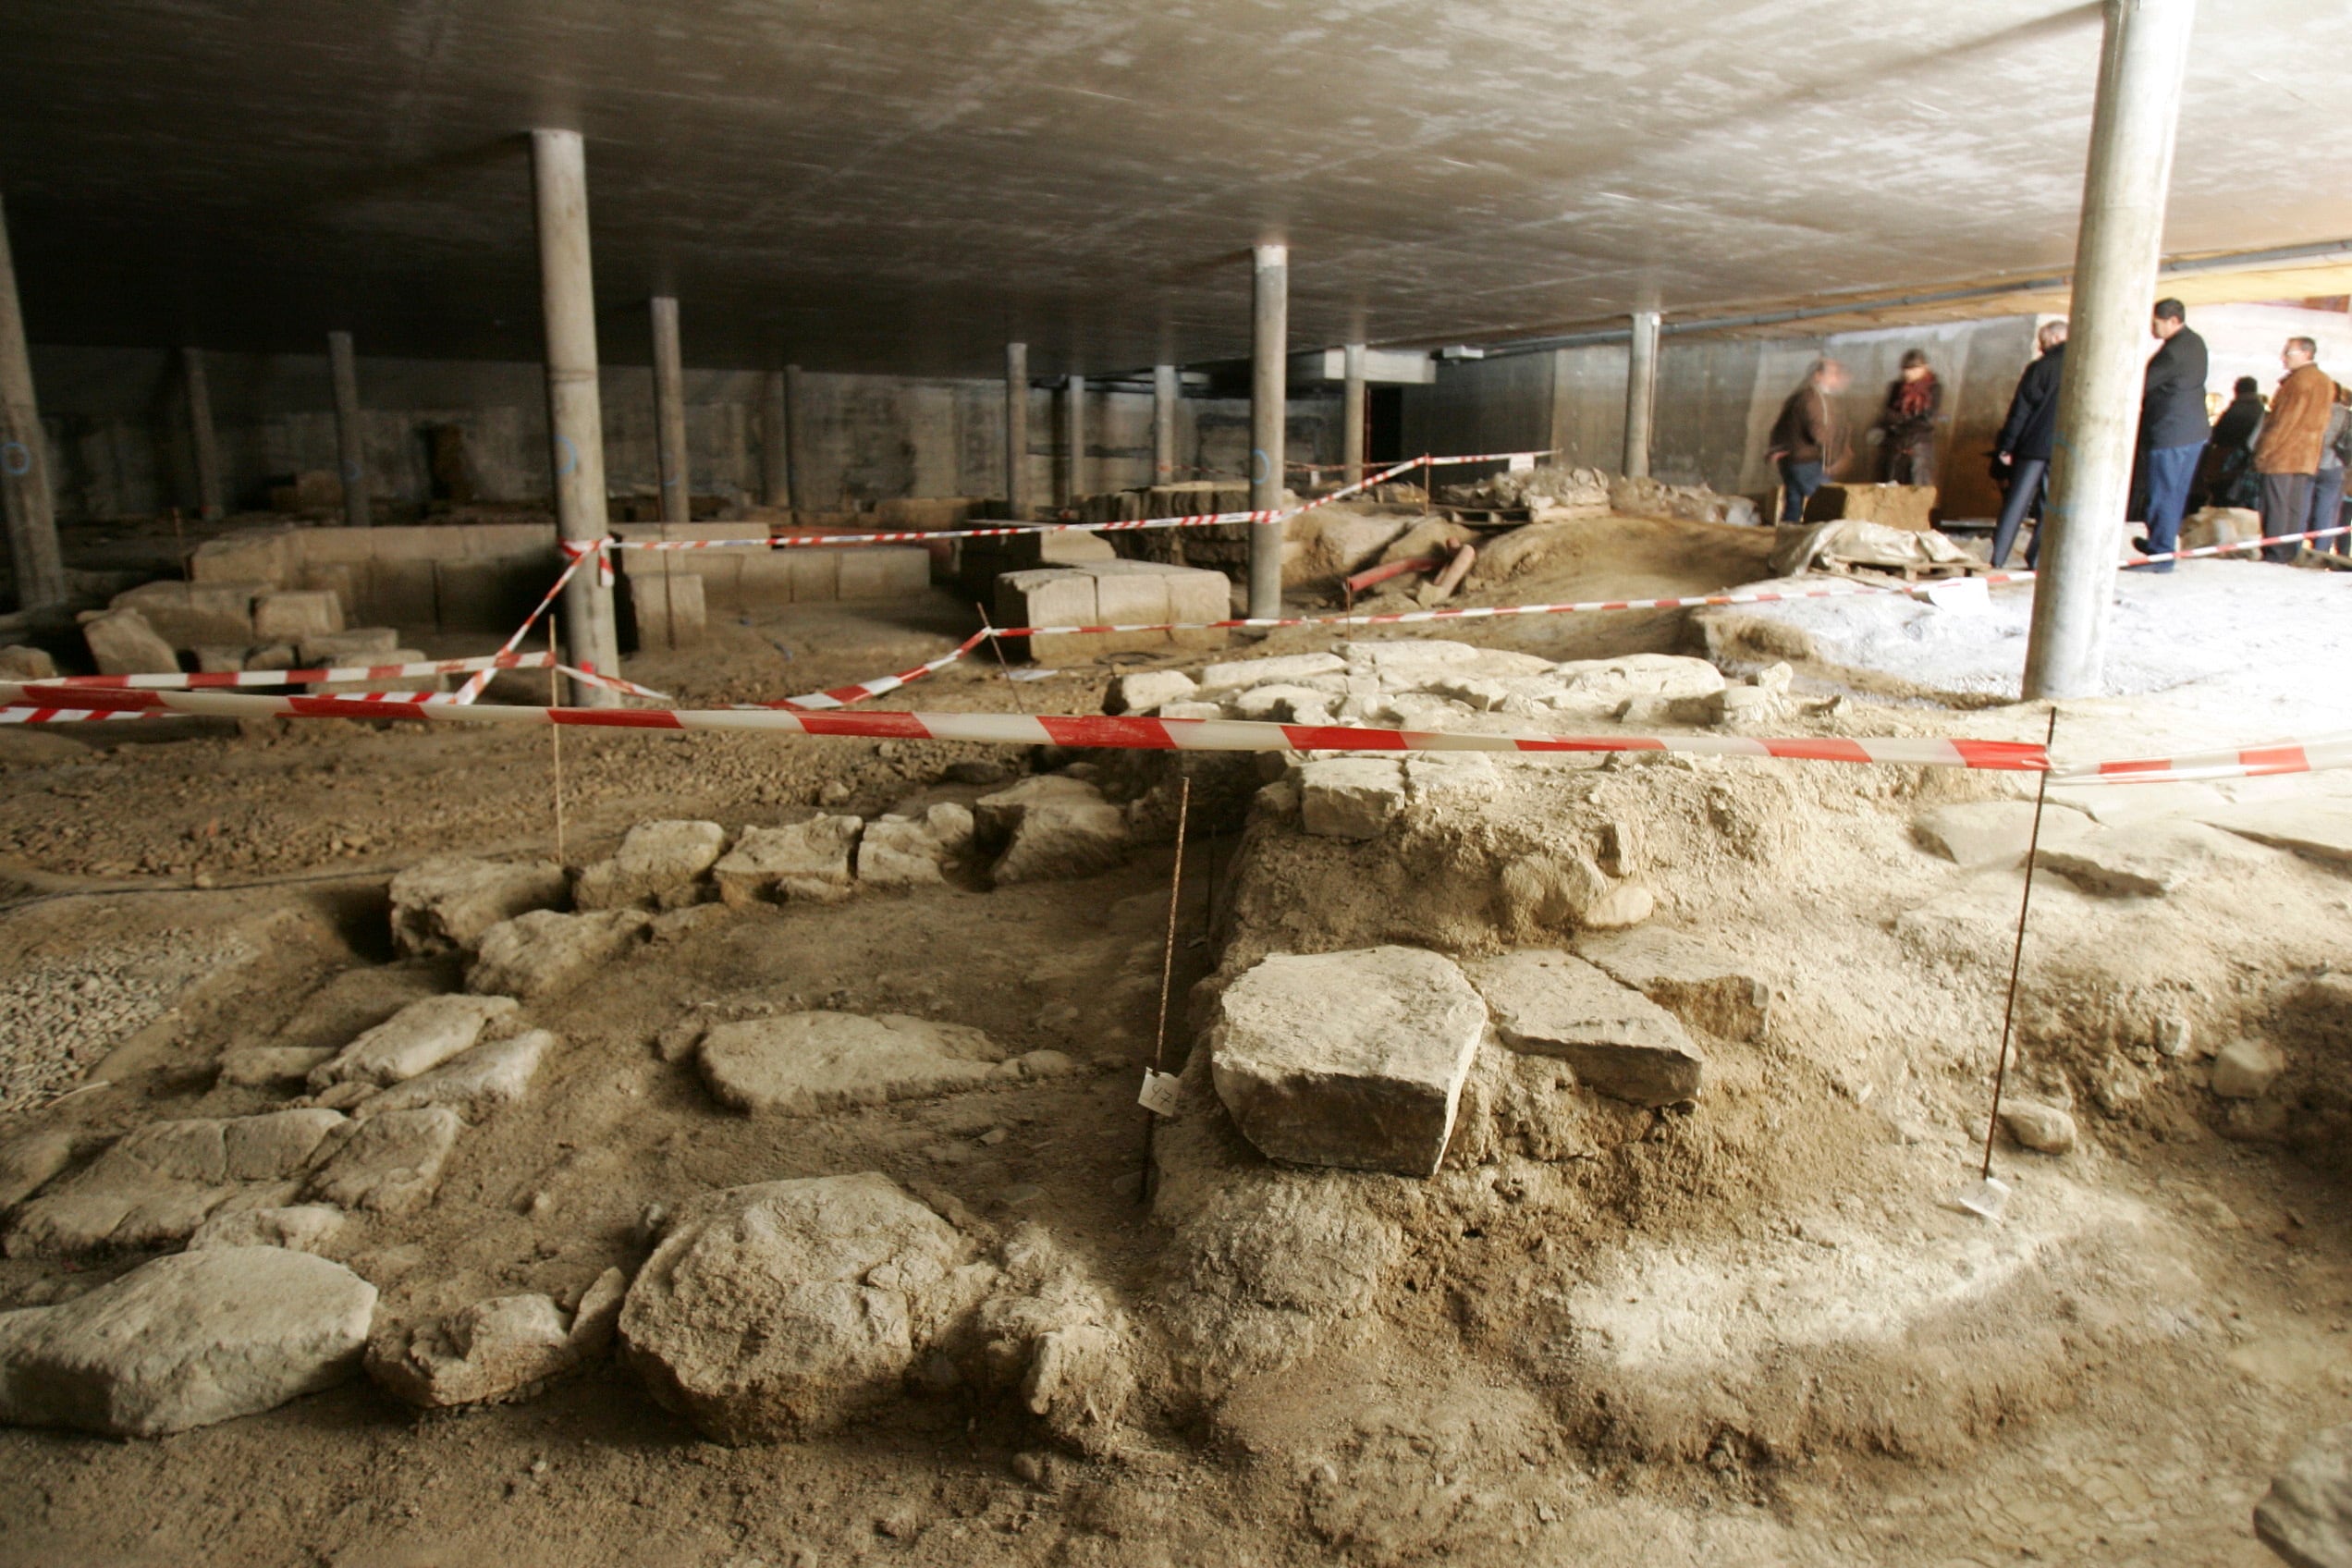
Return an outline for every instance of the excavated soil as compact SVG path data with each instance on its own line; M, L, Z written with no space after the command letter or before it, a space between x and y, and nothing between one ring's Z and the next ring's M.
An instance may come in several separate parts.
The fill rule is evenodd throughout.
M1139 1398L1108 1458L1058 1448L1012 1400L913 1394L838 1435L736 1449L707 1441L606 1361L521 1403L419 1416L361 1380L265 1414L150 1441L0 1429L0 1563L2261 1563L2249 1509L2303 1434L2352 1417L2352 1226L2342 1203L2346 1018L2327 975L2352 932L2347 865L2249 843L2163 896L2111 897L2049 872L2037 882L2013 1094L2072 1110L2082 1142L2063 1157L1995 1150L2015 1196L1991 1227L1949 1204L1977 1170L2021 872L1955 866L1914 836L1923 810L2019 796L2017 778L1830 765L1548 757L1502 766L1491 791L1430 797L1366 843L1311 836L1251 762L1207 763L1177 919L1169 1052L1181 1060L1225 984L1262 955L1406 943L1464 957L1579 940L1529 913L1508 870L1544 855L1599 854L1657 896L1651 925L1704 937L1770 992L1770 1025L1734 1038L1694 1023L1709 1076L1695 1104L1644 1110L1591 1094L1554 1064L1483 1047L1444 1168L1429 1182L1271 1166L1222 1117L1198 1051L1147 1155L1135 1077L1156 1037L1173 849L1160 842L1099 876L984 889L979 881L701 916L530 1013L562 1040L521 1106L467 1133L429 1207L349 1226L331 1253L381 1288L380 1323L518 1290L570 1295L645 1256L647 1207L777 1178L879 1170L983 1238L1041 1225L1134 1323ZM386 881L425 854L553 855L555 757L545 732L166 721L0 734L0 1139L59 1128L85 1145L158 1119L257 1112L280 1096L215 1081L221 1052L261 1043L338 1045L405 998L456 985L456 964L391 950ZM974 745L573 731L562 739L564 859L594 860L639 820L708 816L729 828L986 793L981 772L1066 764ZM1009 1051L1063 1050L1079 1074L795 1119L735 1114L662 1045L681 1024L817 1008L975 1024ZM773 697L904 668L949 645L967 622L946 597L898 613L821 606L717 629L703 650L632 663L631 676L692 702ZM1770 536L1699 523L1557 524L1466 596L1488 605L1700 594L1765 575ZM2040 710L1872 704L1837 668L1798 668L1795 704L1775 731L2040 738ZM1565 659L1689 649L1687 617L1658 613L1473 620L1401 629ZM1121 663L1012 682L983 654L881 705L1094 712ZM2068 707L2069 728L2156 751L2177 730L2204 741L2229 692L2212 685ZM2151 793L2117 819L2167 824L2265 800L2352 803L2331 775ZM0 1260L0 1308L66 1300L143 1260ZM2272 1038L2292 1065L2262 1102L2217 1100L2208 1058L2243 1033ZM1289 629L1234 656L1331 647L1342 629ZM491 700L545 690L504 676Z

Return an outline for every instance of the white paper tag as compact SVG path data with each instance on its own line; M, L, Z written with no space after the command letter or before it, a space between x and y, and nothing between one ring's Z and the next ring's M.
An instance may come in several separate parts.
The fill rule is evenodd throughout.
M1536 460L1533 455L1527 456L1514 456L1508 460L1508 472L1530 472L1536 467Z
M1179 1075L1158 1072L1146 1067L1137 1102L1158 1116L1173 1116L1178 1109Z

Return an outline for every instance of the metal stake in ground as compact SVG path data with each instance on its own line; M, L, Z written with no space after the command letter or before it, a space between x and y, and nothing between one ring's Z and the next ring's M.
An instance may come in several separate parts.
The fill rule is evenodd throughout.
M2021 974L2022 955L2038 860L2038 847L2051 768L2050 754L2058 715L2054 704L2050 712L2044 747L2044 766L2038 783L2026 865L2026 883L2021 900L1992 1096L1978 1185L1956 1196L1957 1205L1989 1220L2000 1218L2011 1188L1992 1176L1992 1152L1997 1133Z
M1152 1068L1145 1080L1145 1103L1147 1110L1137 1202L1148 1202L1150 1194L1150 1173L1155 1124L1161 1111L1151 1103L1155 1081L1165 1072L1165 1038L1180 917L1182 876L1188 827L1191 779L1188 773L1180 775L1179 819L1176 831L1169 919L1156 1028Z
M565 816L563 798L560 740L563 727L560 723L550 722L555 826L556 862L561 866L565 858ZM556 631L551 620L549 633L551 707L560 706L560 674Z

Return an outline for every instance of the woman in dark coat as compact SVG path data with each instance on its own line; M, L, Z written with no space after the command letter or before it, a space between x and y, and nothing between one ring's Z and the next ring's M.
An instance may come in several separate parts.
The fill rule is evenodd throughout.
M1942 387L1923 351L1912 349L1904 355L1900 377L1890 385L1884 408L1878 423L1884 435L1882 459L1886 481L1896 484L1932 487L1936 483L1935 423L1941 407Z

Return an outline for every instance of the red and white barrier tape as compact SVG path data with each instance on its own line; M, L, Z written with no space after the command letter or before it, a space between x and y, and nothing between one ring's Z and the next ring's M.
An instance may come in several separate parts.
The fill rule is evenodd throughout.
M993 633L995 629L984 627L949 652L902 672L858 683L812 692L769 704L736 704L748 710L775 709L825 710L842 708L848 704L893 691L964 657Z
M2125 558L2121 565L2126 570L2177 561L2259 551L2272 545L2301 543L2352 533L2352 526L2340 526L2297 533L2270 536L2227 544L2143 556L2136 554ZM2035 582L2040 574L2035 570L2017 571L1995 571L1974 574L1990 586ZM1917 591L1930 585L1905 585L1905 591Z
M78 688L104 687L153 690L267 687L365 680L384 680L512 668L545 668L553 662L551 654L523 654L506 653L437 661L373 666L163 674L95 675L64 678Z

